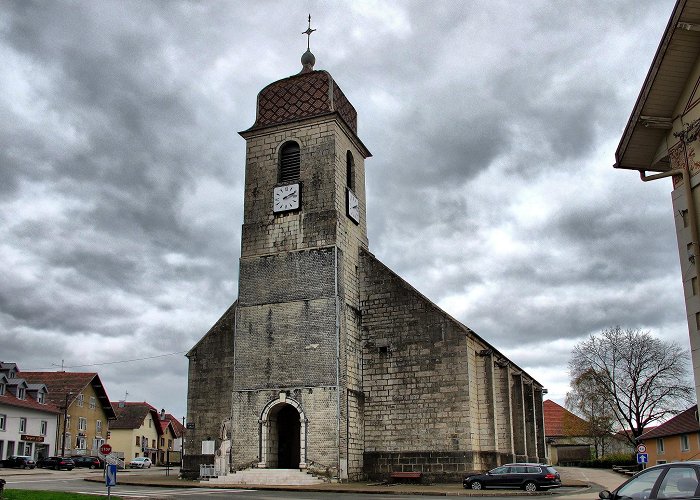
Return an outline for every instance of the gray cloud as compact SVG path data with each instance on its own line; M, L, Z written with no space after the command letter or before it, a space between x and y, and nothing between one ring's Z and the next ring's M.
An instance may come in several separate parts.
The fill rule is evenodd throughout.
M185 412L186 362L184 355L236 298L242 212L244 141L236 134L254 122L256 92L269 83L297 72L306 40L300 35L309 11L318 30L310 40L320 68L329 70L358 110L360 136L375 156L367 161L368 227L372 252L412 284L528 370L561 399L565 389L567 356L574 341L609 325L641 326L688 344L668 182L642 183L632 173L612 171L613 152L672 8L673 1L574 1L563 10L550 2L438 2L425 10L425 2L379 3L267 2L236 4L228 2L35 2L20 0L0 4L0 88L0 284L0 336L4 358L28 369L101 363L179 353L165 357L90 368L99 371L112 398L145 399L178 415Z

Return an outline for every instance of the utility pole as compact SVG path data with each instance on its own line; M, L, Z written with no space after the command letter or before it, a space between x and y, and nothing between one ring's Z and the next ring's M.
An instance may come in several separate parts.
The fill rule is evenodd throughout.
M72 392L68 392L66 395L65 400L63 416L63 424L62 441L61 456L65 456L65 448L66 428L67 420L68 400L71 395L72 397Z

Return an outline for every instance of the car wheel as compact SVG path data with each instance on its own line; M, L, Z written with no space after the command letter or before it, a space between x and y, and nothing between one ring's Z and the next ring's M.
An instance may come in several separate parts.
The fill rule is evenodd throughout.
M29 467L28 465L24 465L24 467L22 467L26 470L30 468Z
M532 481L527 481L523 486L523 488L525 491L532 492L536 491L538 488L536 483Z
M469 486L473 490L480 490L484 489L484 488L483 484L479 481L472 481Z
M91 469L95 469L95 465L93 464L92 464L88 467Z

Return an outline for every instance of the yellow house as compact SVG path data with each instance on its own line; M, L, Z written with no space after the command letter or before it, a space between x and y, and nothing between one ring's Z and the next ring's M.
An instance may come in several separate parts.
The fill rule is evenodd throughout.
M28 372L22 371L21 375L29 384L43 384L48 388L47 401L61 409L57 430L56 453L67 456L76 455L97 455L99 448L106 440L109 428L109 422L115 418L115 414L103 385L97 373L53 372Z
M116 414L116 418L110 425L110 437L108 442L112 447L113 452L122 452L126 464L137 457L144 456L150 458L153 464L160 464L159 442L162 431L158 411L147 402L129 402L121 401L112 405Z
M700 456L700 426L698 422L697 405L695 405L666 422L644 433L639 439L646 447L648 455L648 463L652 465L678 461L686 461Z

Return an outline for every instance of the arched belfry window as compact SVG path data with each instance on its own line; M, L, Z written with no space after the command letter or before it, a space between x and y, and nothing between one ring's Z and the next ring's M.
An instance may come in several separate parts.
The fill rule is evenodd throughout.
M279 173L279 182L285 182L298 180L300 176L300 147L295 141L289 141L284 144L280 150Z
M353 154L349 151L347 151L346 158L346 177L347 187L352 190L356 189L355 188L355 168Z

